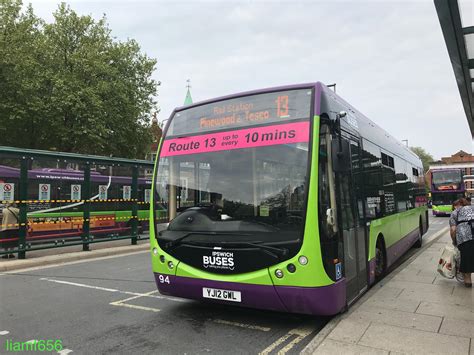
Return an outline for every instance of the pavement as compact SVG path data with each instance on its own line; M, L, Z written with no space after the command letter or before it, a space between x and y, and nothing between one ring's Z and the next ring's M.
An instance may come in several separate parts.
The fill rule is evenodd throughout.
M451 242L447 227L443 226L441 230L424 241L425 246L418 252L399 266L375 286L350 308L348 312L332 319L326 326L308 345L301 353L305 354L470 354L474 354L474 291L455 280L446 279L437 273L437 266L440 254L446 244Z
M59 264L74 261L104 257L116 255L133 253L149 249L149 239L138 240L136 245L131 245L130 239L116 240L118 241L95 243L91 243L89 251L82 251L82 245L68 246L41 250L27 251L25 259L0 259L0 272L10 271L42 266Z
M139 234L136 245L131 245L131 239L121 239L91 243L89 245L89 251L82 251L82 245L74 245L70 246L66 245L54 248L34 250L27 250L25 259L18 259L17 253L15 259L0 259L0 272L3 272L50 265L61 264L73 261L77 261L117 255L134 253L149 249L149 233L146 231ZM166 229L167 223L157 224L157 230Z

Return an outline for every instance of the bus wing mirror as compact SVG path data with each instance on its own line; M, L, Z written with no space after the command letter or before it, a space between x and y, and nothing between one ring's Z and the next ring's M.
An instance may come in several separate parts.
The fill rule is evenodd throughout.
M351 165L350 145L348 141L339 137L331 141L332 164L334 172L346 172L350 171Z

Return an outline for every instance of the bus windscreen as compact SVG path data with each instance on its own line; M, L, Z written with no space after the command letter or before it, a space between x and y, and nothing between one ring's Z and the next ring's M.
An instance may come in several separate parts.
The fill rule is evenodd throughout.
M172 117L161 146L156 183L156 204L166 211L171 220L169 230L208 233L214 234L204 239L220 240L224 239L273 242L300 241L304 224L304 213L310 132L310 118L312 95L311 88L259 94L226 100L191 108L178 112ZM239 230L242 235L229 237L229 230ZM187 241L194 240L192 235ZM245 236L251 232L252 236Z
M443 170L439 171L432 171L432 181L433 189L438 191L449 190L457 190L461 189L462 179L462 175L460 170Z

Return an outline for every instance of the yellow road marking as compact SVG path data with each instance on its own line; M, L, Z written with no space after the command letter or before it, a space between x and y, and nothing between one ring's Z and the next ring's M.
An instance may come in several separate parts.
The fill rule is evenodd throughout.
M254 325L247 324L235 322L219 319L209 319L215 323L234 326L255 330L259 330L262 331L267 332L271 330L271 328L258 326Z
M285 354L287 352L307 336L312 333L313 329L306 327L302 327L290 331L289 333L293 335L297 335L298 336L294 339L277 353L281 354Z
M292 335L288 333L278 339L273 343L261 352L258 354L264 355L268 354L274 349L289 338Z
M258 354L264 355L268 354L289 338L296 335L296 337L280 350L279 349L278 354L286 354L290 350L298 343L314 331L314 329L306 326L301 326L291 330L289 332L278 339L261 352Z

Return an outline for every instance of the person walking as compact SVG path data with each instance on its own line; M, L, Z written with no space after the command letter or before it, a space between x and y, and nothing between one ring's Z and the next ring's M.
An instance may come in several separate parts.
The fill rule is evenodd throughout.
M453 244L457 245L461 255L461 260L459 270L464 276L464 285L467 287L472 287L472 282L471 275L474 271L474 238L473 233L474 213L474 209L465 198L461 198L454 203L454 206L460 206L454 210L450 219L450 232Z
M19 209L17 208L15 203L7 204L2 211L2 222L0 230L1 236L0 241L2 246L7 252L12 249L17 245L17 241L7 241L3 242L1 239L18 238L19 224ZM14 254L6 254L1 257L4 258L15 258Z

